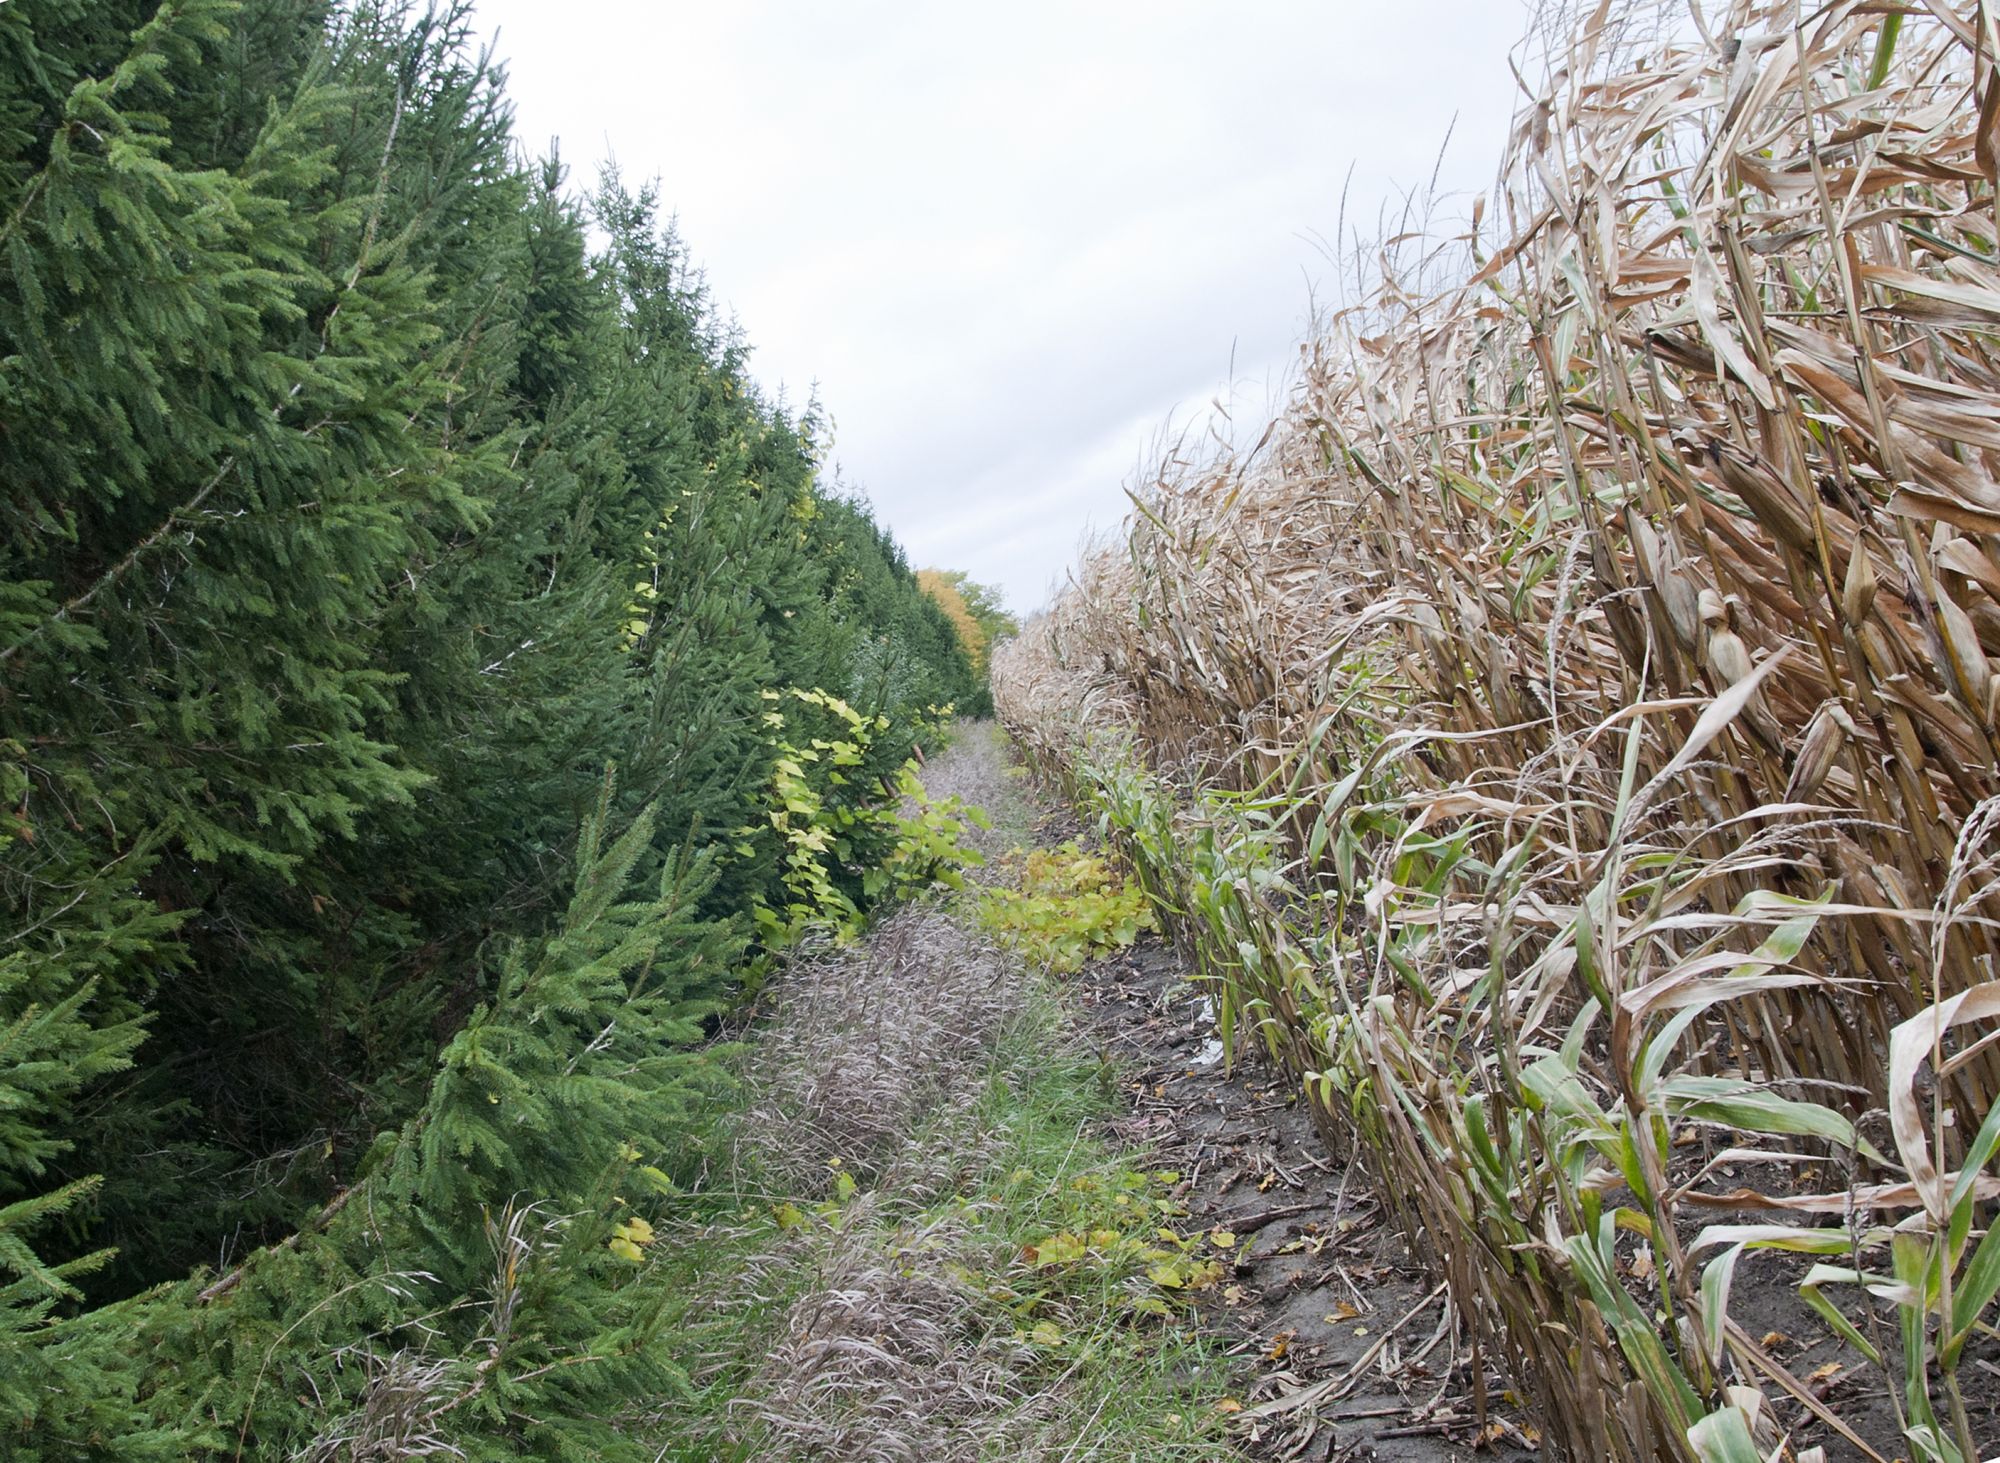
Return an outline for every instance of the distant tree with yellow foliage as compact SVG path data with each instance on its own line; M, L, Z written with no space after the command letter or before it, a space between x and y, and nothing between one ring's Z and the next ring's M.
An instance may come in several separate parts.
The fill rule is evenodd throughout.
M920 588L941 606L953 627L981 685L981 706L963 708L971 715L987 714L991 702L986 687L990 650L998 640L1019 632L1019 620L1006 610L997 589L975 582L965 572L928 569L919 570L917 577Z

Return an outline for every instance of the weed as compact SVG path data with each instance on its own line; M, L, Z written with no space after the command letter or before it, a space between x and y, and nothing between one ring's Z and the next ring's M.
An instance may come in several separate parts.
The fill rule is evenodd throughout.
M765 952L783 951L816 932L844 940L859 932L868 906L905 899L931 887L961 888L964 868L983 857L963 842L969 828L986 826L985 813L952 797L934 803L926 795L913 758L889 775L870 774L880 736L891 727L886 715L865 716L826 691L793 689L786 693L767 692L766 725L786 735L775 763L767 817L780 842L782 906L759 901L752 911ZM740 859L756 856L750 828L741 828L732 850ZM940 723L951 713L947 707L935 710Z
M1141 931L1153 927L1153 915L1142 888L1113 869L1105 859L1070 842L1057 847L1009 855L1010 872L1017 874L1013 886L997 885L983 889L974 910L980 924L1035 967L1056 974L1072 973L1093 957L1132 945Z

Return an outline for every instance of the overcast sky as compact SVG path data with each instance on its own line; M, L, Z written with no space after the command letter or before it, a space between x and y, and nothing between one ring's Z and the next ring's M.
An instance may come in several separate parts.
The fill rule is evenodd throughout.
M1338 272L1329 256L1346 184L1348 229L1369 235L1429 181L1456 118L1437 178L1460 211L1487 185L1518 95L1506 58L1526 27L1521 0L1149 0L963 5L901 0L667 3L632 0L479 0L479 16L509 67L520 139L538 151L556 136L581 183L613 156L634 183L654 176L716 298L747 331L755 376L799 405L814 387L837 425L833 456L845 480L865 491L918 565L965 569L1026 612L1042 603L1089 530L1115 525L1126 507L1122 487L1156 447L1164 424L1200 420L1219 392L1260 427L1283 381L1314 296L1330 298Z

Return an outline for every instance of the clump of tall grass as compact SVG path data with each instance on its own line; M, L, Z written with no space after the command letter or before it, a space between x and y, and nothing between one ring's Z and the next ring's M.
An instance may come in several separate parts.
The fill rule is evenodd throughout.
M1170 463L1136 498L1124 541L1086 561L1053 609L995 657L996 702L1015 735L1104 817L1171 925L1217 982L1230 1035L1253 1033L1307 1085L1334 1140L1359 1145L1473 1328L1536 1392L1552 1439L1577 1458L1757 1458L1796 1452L1787 1424L1864 1455L1973 1460L2000 1446L1961 1371L2000 1290L2000 1242L1992 1238L2000 969L2000 297L1993 194L2000 126L1992 17L1965 4L1794 6L1737 0L1711 20L1613 32L1604 6L1554 58L1553 81L1519 118L1494 200L1461 238L1422 245L1419 270L1463 269L1440 290L1385 253L1380 288L1309 342L1291 404L1253 456ZM1732 1285L1771 1250L1796 1252L1799 1305L1887 1374L1898 1437L1864 1436L1730 1314Z

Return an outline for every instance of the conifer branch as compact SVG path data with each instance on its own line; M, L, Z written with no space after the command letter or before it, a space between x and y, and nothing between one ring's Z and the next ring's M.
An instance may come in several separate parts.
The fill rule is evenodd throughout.
M236 465L236 455L232 453L190 501L171 511L165 520L86 590L66 602L58 610L0 653L0 666L5 666L49 629L85 607L107 587L123 578L140 556L172 531L177 521L196 512ZM406 89L399 85L378 171L371 210L355 260L340 296L328 313L320 333L319 354L329 350L333 323L348 297L358 285L372 250L387 192L389 170L406 103ZM286 400L296 399L306 385L303 377L290 387ZM32 192L8 226L10 230L33 200ZM283 402L270 413L274 419L283 414Z
M340 1191L310 1223L273 1245L254 1252L230 1272L199 1292L195 1298L197 1304L206 1305L220 1299L238 1287L254 1263L272 1252L295 1249L304 1236L323 1231L346 1206L362 1185L358 1184Z
M20 226L45 187L48 175L45 168L34 180L25 192L21 202L8 219L5 225L0 227L0 243L4 243Z
M238 458L232 453L191 499L173 510L159 526L133 547L87 589L68 600L54 613L39 623L13 644L0 651L0 665L6 664L53 626L68 619L77 610L87 607L104 589L120 580L133 566L142 554L171 532L181 519L196 512L234 467Z
M346 301L358 285L372 250L387 193L389 170L406 103L406 89L399 84L379 166L373 200L354 263L340 296L329 310L320 332L319 353L323 355L329 349L333 325ZM304 387L303 378L292 386L287 399L298 396Z

